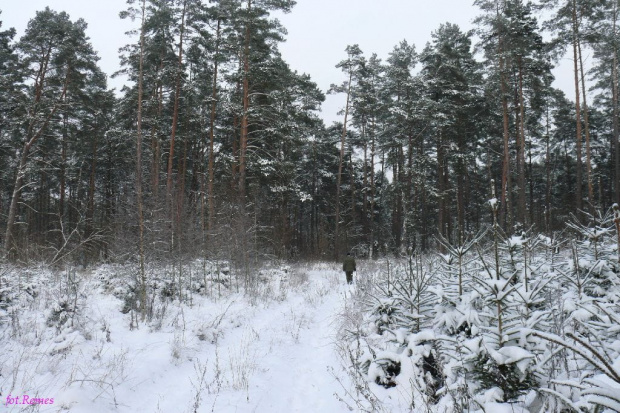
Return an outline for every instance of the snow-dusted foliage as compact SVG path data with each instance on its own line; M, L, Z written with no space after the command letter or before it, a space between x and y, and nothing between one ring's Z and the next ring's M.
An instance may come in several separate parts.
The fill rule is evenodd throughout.
M353 377L363 377L369 387L357 397L362 410L372 411L380 406L388 411L450 411L591 412L620 411L620 271L616 230L612 212L595 216L585 214L587 221L574 219L562 235L544 236L528 231L507 237L494 227L456 245L439 238L440 252L435 255L414 254L404 261L379 263L369 286L354 295L360 314L359 324L345 335Z

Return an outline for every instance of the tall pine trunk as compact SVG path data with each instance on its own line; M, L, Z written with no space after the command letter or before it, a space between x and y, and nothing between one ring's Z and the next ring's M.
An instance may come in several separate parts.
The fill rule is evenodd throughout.
M367 126L366 123L367 121L365 117L362 122L361 130L361 134L363 145L363 152L364 156L363 161L363 178L362 201L362 217L361 221L362 229L364 235L365 241L368 241L367 237L369 233L368 228L368 158Z
M175 88L173 112L170 146L167 169L167 202L171 218L172 231L171 236L171 250L174 250L175 240L175 232L179 230L174 214L172 187L173 185L173 165L175 145L175 141L178 124L180 95L181 89L181 82L183 51L183 40L185 24L186 1L184 1L183 6L180 30L179 39L179 49L177 65L177 71L175 79Z
M615 41L616 35L618 13L617 2L613 2L614 6L613 27L613 36L614 40L613 55L612 80L612 96L613 118L613 142L615 170L615 175L614 186L615 194L614 198L616 203L620 204L620 130L618 117L620 116L618 105L619 92L618 69L618 46Z
M458 145L459 155L457 159L457 170L456 174L457 178L457 220L458 224L457 233L457 244L462 245L464 239L465 225L465 181L467 172L464 160L465 158L465 141L464 143L465 135L461 132L458 137Z
M375 170L374 172L375 164L375 122L373 117L372 129L371 134L371 146L370 177L371 195L369 217L370 222L369 223L370 232L369 243L369 258L373 260L374 254L374 219L375 197Z
M340 208L340 200L342 177L342 172L344 160L347 126L352 78L353 70L350 68L348 85L347 90L347 96L345 108L343 128L341 138L338 173L337 177L336 200L335 220L334 253L336 260L339 256L339 252Z
M590 130L589 125L589 118L585 80L585 74L581 46L579 39L577 43L580 67L581 87L583 99L583 109L586 145L586 169L588 193L588 201L591 207L595 207L594 190L592 171L591 152Z
M395 197L394 230L393 235L395 242L396 251L399 252L402 246L403 236L404 212L404 193L403 189L404 183L404 156L403 147L399 145L395 148L396 166L394 176L394 181L396 185Z
M511 186L510 171L509 129L509 119L507 95L507 90L505 68L505 60L503 56L503 43L500 38L498 55L499 57L500 87L501 94L503 123L503 152L501 193L500 198L501 202L500 217L500 222L506 225L509 230L512 226L512 210L510 200L510 190Z
M152 153L151 182L153 197L157 200L159 193L160 166L161 148L161 143L158 134L157 122L153 122L151 130L151 143ZM159 83L155 88L154 97L157 101L157 121L161 120L161 116L163 108L163 84ZM160 72L163 68L163 57L160 64Z
M523 89L523 68L522 59L520 56L518 60L519 68L518 101L519 111L519 132L517 135L517 159L518 171L517 175L518 185L519 220L527 227L529 224L529 214L527 213L526 194L525 139L525 107Z
M415 243L415 208L414 193L413 170L413 165L414 143L412 131L410 129L408 138L407 161L406 188L406 194L405 192L407 206L406 223L405 228L408 247L413 248Z
M238 190L240 207L245 211L246 197L246 161L248 140L249 108L250 104L249 99L249 75L250 41L251 32L249 20L249 15L251 11L252 4L252 0L248 0L247 5L248 21L245 27L245 34L243 56L243 84L242 97L243 111L241 121L241 129L239 149L239 185Z
M575 94L576 126L576 174L575 193L576 197L575 202L575 206L578 210L582 210L582 130L581 117L580 94L579 81L578 58L578 50L577 45L578 41L578 36L576 0L573 0L573 8L572 12L573 26L573 49L574 71Z
M140 51L139 62L138 85L138 93L136 147L136 183L138 212L139 234L139 249L140 289L140 310L143 321L146 316L146 279L144 249L144 221L142 183L142 108L143 86L144 41L146 4L146 0L142 0L142 15L140 37Z
M445 165L446 162L445 157L445 153L443 139L443 132L440 131L437 141L437 163L438 193L438 230L439 234L449 240L449 235L447 232L447 222L446 199L445 199L447 190L446 185L446 175L447 173Z
M549 104L547 104L546 111L547 112L546 119L545 148L545 174L546 180L545 203L545 226L547 234L551 234L551 165L551 159L550 130L550 123Z
M214 196L214 166L215 156L214 152L215 130L215 124L217 104L218 90L217 86L218 76L219 51L221 36L221 17L218 17L216 33L216 45L214 57L213 83L212 90L212 98L210 115L209 134L209 147L208 170L208 184L207 188L208 210L207 232L211 233L213 229L215 215Z
M93 138L92 147L92 159L89 180L88 202L87 215L87 219L86 223L87 227L86 235L87 239L93 235L94 231L94 223L95 201L95 184L97 168L97 160L98 138L96 133Z
M57 249L61 250L64 240L64 235L62 229L64 224L66 205L65 206L66 190L66 177L67 155L67 114L65 110L63 114L63 124L61 146L61 155L59 183L60 187L59 196L58 217L61 230L58 232L57 239ZM65 96L65 105L67 104Z
M351 222L355 225L357 221L356 202L355 174L355 170L352 157L353 155L353 148L351 147L349 155L349 173L350 177L351 197L350 201L351 205Z

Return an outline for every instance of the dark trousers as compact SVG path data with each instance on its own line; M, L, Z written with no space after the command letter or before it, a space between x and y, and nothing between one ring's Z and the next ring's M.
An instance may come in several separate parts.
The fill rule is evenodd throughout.
M353 275L353 272L351 272L347 271L346 274L346 279L348 284L352 284L353 278L352 279Z

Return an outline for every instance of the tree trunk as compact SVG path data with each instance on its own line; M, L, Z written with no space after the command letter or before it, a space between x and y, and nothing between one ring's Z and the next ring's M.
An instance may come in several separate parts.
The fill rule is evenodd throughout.
M344 163L345 146L347 126L349 107L351 86L353 70L350 68L346 103L345 108L343 128L341 139L338 174L337 178L335 224L334 247L334 258L338 260L339 254L339 244L340 200L342 177L343 161Z
M527 227L529 226L529 214L527 213L526 194L526 184L525 139L525 107L523 92L523 70L522 59L520 56L518 60L519 68L519 84L518 88L519 104L519 125L518 125L520 132L517 136L517 148L518 178L519 193L518 197L519 203L519 217L522 223Z
M578 211L582 209L582 135L581 114L580 97L579 80L578 59L577 42L578 42L576 0L573 0L573 8L572 12L573 24L573 46L574 68L575 95L576 123L576 154L577 158L576 163L576 182L575 187L576 201L575 205Z
M511 185L510 172L509 128L509 123L508 104L506 94L507 90L505 71L505 62L502 54L502 43L500 39L499 53L500 53L499 61L500 81L500 86L502 97L503 131L503 154L502 175L500 219L501 225L507 225L508 233L512 225L512 209L510 203L510 189Z
M586 169L588 189L588 201L591 208L595 208L594 189L592 172L591 151L590 133L589 122L589 118L585 80L585 75L582 56L581 43L578 38L577 47L578 45L578 50L580 67L581 81L581 85L583 100L583 107L584 121L586 145Z
M89 180L88 205L87 212L87 219L86 223L87 227L86 236L88 238L92 236L94 231L94 219L95 201L94 203L95 195L95 185L97 162L98 138L96 132L93 137L92 148L92 158L90 175Z
M618 117L620 115L618 107L619 90L618 79L618 46L614 40L613 53L612 82L612 94L613 116L613 145L615 157L615 175L614 186L615 194L614 198L616 203L620 204L620 130ZM613 2L614 6L613 31L614 39L616 39L616 27L618 15L617 2Z
M371 135L371 150L370 173L370 177L371 195L369 217L369 225L370 231L369 244L369 258L372 259L374 258L374 219L375 197L375 175L374 171L375 161L375 122L373 117L373 121Z
M220 42L221 36L221 19L219 16L218 19L216 33L216 45L214 59L213 84L209 131L209 147L208 170L208 186L207 190L208 202L208 213L207 230L210 234L213 230L215 214L214 193L214 162L215 158L214 154L215 126L217 103L217 95L218 91L217 84Z
M394 176L394 181L396 188L395 194L396 198L394 220L394 232L393 234L395 242L396 252L399 254L402 246L403 235L404 211L403 192L404 179L403 175L404 171L404 158L403 147L399 145L395 148L396 162L396 166Z
M437 168L438 190L438 233L449 240L449 236L446 232L446 224L445 195L446 190L445 183L445 156L442 132L440 132L437 141Z
M230 183L232 191L236 191L238 187L239 172L239 139L237 135L237 131L239 131L239 118L237 114L233 114L232 126L232 141L231 145L232 151L231 174L231 181Z
M408 134L407 161L406 186L405 196L406 198L406 206L407 212L405 216L406 223L405 224L405 232L408 248L413 248L415 241L415 226L414 193L413 170L413 163L414 143L412 130L410 130Z
M183 143L183 153L181 165L181 168L179 172L179 187L177 197L176 209L177 247L180 253L181 244L180 239L180 234L184 233L185 231L183 219L183 213L185 194L185 185L187 170L188 146L188 138L186 137Z
M368 181L368 148L367 135L366 118L362 122L361 130L361 134L363 145L363 152L364 156L363 163L363 178L362 201L362 217L361 221L363 234L365 241L368 241L367 237L369 232L368 229Z
M545 170L546 182L545 205L545 224L547 235L551 234L551 171L550 148L550 123L549 104L547 104L546 111L547 112L546 119L545 149Z
M532 145L531 140L528 144L528 173L529 181L528 179L529 189L529 208L526 214L529 212L528 217L529 219L528 224L536 224L535 217L535 212L534 189L533 169L532 154Z
M153 122L151 133L151 143L153 159L151 174L151 182L154 200L157 200L159 193L160 166L161 148L161 144L159 139L157 123ZM160 122L163 108L163 85L160 83L155 89L155 99L157 99L157 120ZM161 62L160 70L163 69L163 59Z
M184 1L183 6L182 16L179 39L179 50L175 83L175 90L173 112L170 146L167 169L167 195L169 207L172 214L173 214L172 201L172 186L173 182L172 177L173 162L174 158L175 141L178 124L179 106L181 86L182 61L183 55L183 40L185 24L186 1Z
M352 157L353 153L353 148L351 148L349 156L349 172L350 176L351 196L350 203L351 201L351 221L354 227L355 223L356 225L357 219L356 206L356 202L355 173L354 166Z
M459 149L460 155L457 159L457 217L458 224L457 233L457 239L456 241L458 245L462 245L465 235L465 188L466 166L463 161L465 153L463 140L465 137L461 132L459 135Z
M145 25L146 0L142 0L142 13L140 37L140 54L139 59L137 115L136 154L136 181L139 233L139 243L138 247L139 251L140 289L140 310L143 321L146 317L146 279L145 268L144 245L144 227L142 181L142 108L143 86L144 39Z
M66 177L67 151L67 116L66 111L63 114L63 127L61 145L61 158L59 182L60 188L59 194L58 217L61 229L58 233L57 238L57 249L61 248L63 244L63 239L64 237L62 229L65 216ZM66 105L66 98L65 103Z
M242 96L243 110L241 122L241 129L239 153L239 186L238 191L239 197L239 201L242 211L245 207L246 201L246 162L248 139L248 124L249 108L250 104L249 99L249 67L250 39L251 33L249 20L245 28L245 37L243 55L243 94ZM247 5L248 17L251 10L252 0L248 0Z

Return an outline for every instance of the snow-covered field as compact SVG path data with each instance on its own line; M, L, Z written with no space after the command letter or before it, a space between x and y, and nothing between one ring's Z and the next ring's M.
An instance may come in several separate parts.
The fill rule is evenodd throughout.
M101 267L94 271L78 271L66 277L79 280L76 296L46 287L63 284L54 278L66 276L41 269L22 273L24 289L19 301L25 306L8 310L19 314L13 317L6 311L0 333L0 367L1 411L35 411L110 412L329 412L349 411L337 397L349 383L337 353L337 334L341 324L340 316L350 293L341 272L331 264L265 271L266 282L252 296L223 287L208 294L194 294L189 302L157 300L154 317L150 323L137 322L131 329L133 312L122 313L124 303L104 287L123 268ZM53 399L53 403L24 406L24 394L30 399ZM76 304L77 312L61 312L62 302L71 305L73 298ZM56 314L65 321L52 320Z

